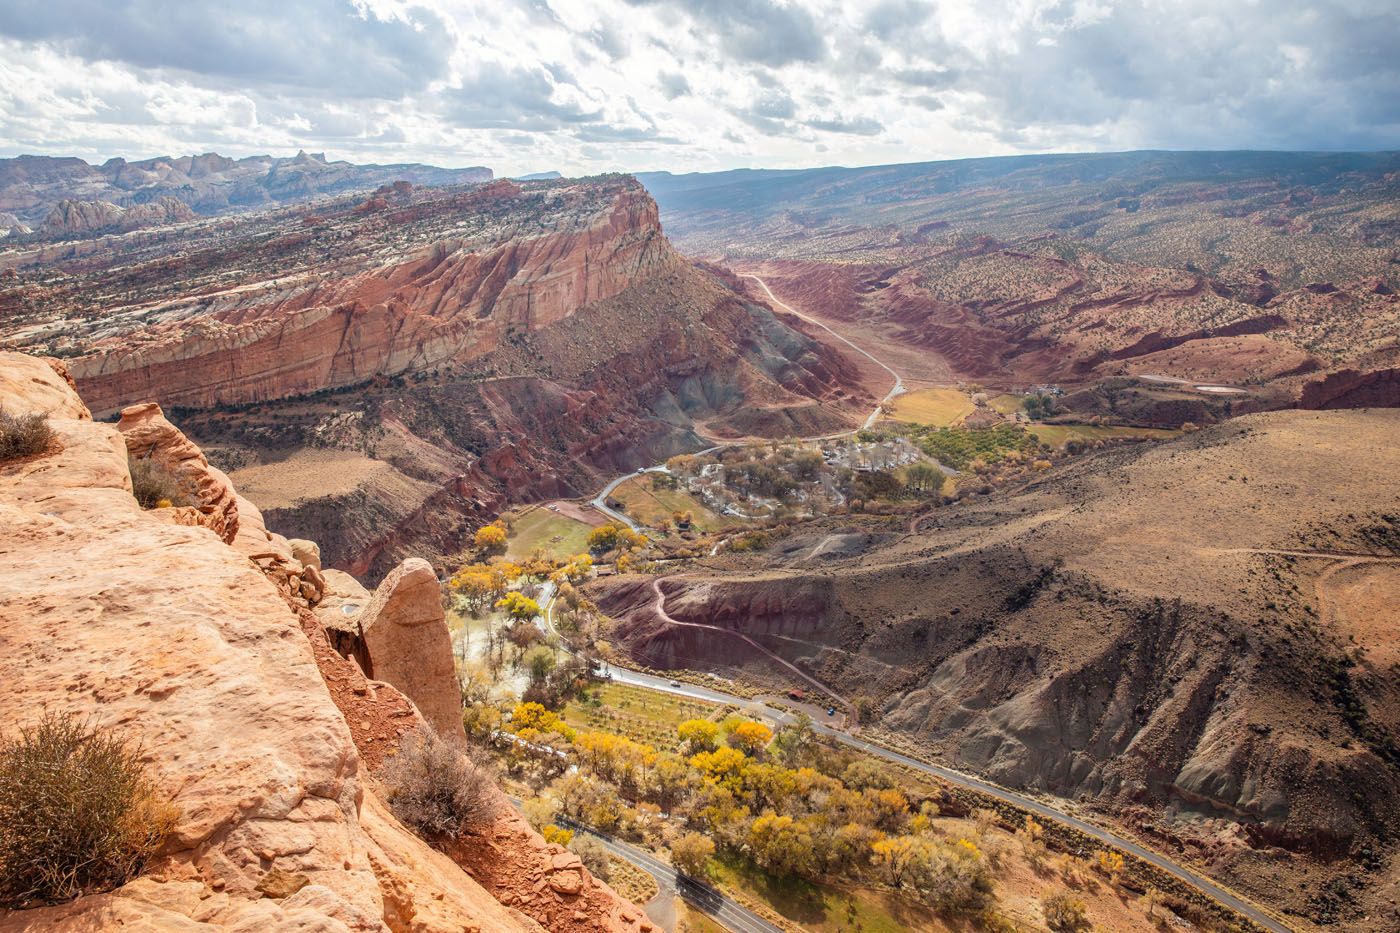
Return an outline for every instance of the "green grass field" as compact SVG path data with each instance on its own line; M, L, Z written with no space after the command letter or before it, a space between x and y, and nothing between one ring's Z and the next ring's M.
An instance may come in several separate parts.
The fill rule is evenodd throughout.
M930 388L911 392L898 396L893 403L893 418L936 427L948 427L974 411L975 407L968 394L953 388Z
M541 547L554 558L566 559L578 554L587 552L587 537L591 529L589 525L548 510L543 506L526 511L518 512L508 516L512 529L507 545L507 555L512 558L523 558L532 553L535 548Z
M888 893L859 888L841 888L809 882L798 878L780 879L773 877L745 860L722 856L716 859L715 880L723 887L744 893L767 904L789 921L815 933L841 933L856 930L866 933L906 933L911 930L934 929L937 925L932 915Z
M1144 428L1125 426L1065 425L1048 425L1031 423L1026 428L1039 442L1051 447L1063 447L1069 440L1092 440L1133 437L1153 439L1164 439L1177 436L1181 433L1175 430Z
M1005 416L1011 416L1022 409L1025 396L1010 394L1002 394L990 398L987 403L992 409Z
M916 445L927 455L954 469L963 470L975 459L981 459L988 463L995 463L1005 458L1008 452L1015 450L1029 453L1038 448L1038 442L1017 424L1003 422L990 428L972 429L959 427L934 429L916 425L906 425L904 429Z
M676 726L685 720L710 718L724 707L702 701L676 696L642 688L606 682L594 690L599 701L598 705L578 699L570 701L564 709L563 716L568 724L579 730L606 732L627 737L663 750L673 750L677 747Z
M670 522L673 512L692 512L692 528L705 534L740 524L739 520L732 517L718 515L704 506L692 495L681 489L653 488L653 475L646 475L632 478L618 486L612 496L624 504L626 513L641 524L656 527L663 521Z

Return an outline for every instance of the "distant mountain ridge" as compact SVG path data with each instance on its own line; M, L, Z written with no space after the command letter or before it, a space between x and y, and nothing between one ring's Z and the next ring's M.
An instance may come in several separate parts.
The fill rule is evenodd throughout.
M896 344L923 348L918 366L937 359L954 377L987 384L1053 383L1082 386L1122 376L1167 374L1176 379L1251 388L1231 393L1230 405L1335 407L1400 406L1400 345L1393 339L1400 317L1400 152L1140 151L1136 152L1036 155L798 171L743 170L706 174L637 176L656 199L669 236L683 252L761 275L781 298L805 309L880 331ZM1151 423L1201 422L1206 413L1159 395L1152 403Z
M1180 185L1247 183L1267 179L1280 185L1316 187L1331 191L1368 184L1394 183L1400 168L1400 152L1173 151L1143 150L1111 153L1075 153L986 157L854 167L832 166L788 170L751 169L675 174L666 171L636 173L636 177L652 193L668 223L690 219L686 213L713 210L762 216L777 210L805 210L863 220L871 205L906 201L908 206L891 219L895 222L911 220L921 211L936 210L938 197L988 188L1022 192L1093 185L1125 198Z
M196 215L212 215L234 210L293 203L320 196L374 188L400 179L418 185L451 185L492 181L493 171L482 166L450 169L415 163L379 165L327 160L324 153L299 152L293 157L252 156L236 160L216 153L156 158L133 162L114 157L96 167L76 157L23 156L0 160L0 213L11 215L24 225L56 235L87 232L91 227L69 229L63 223L51 222L53 213L64 201L79 204L102 202L124 209L172 198L186 204Z

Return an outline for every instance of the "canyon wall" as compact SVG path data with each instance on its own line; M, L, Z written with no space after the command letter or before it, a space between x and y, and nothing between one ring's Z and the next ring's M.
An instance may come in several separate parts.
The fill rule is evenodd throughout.
M438 189L396 185L369 198L347 197L299 210L279 210L133 234L96 253L19 254L0 292L0 337L65 359L99 418L148 400L160 402L230 472L251 465L250 494L283 529L323 545L326 564L376 581L409 555L440 562L459 552L463 539L508 503L591 493L615 474L706 445L706 438L821 434L841 429L872 404L849 361L781 321L729 279L679 258L659 228L656 205L633 178L606 178Z
M466 362L496 349L503 340L548 327L587 305L613 297L630 286L672 268L680 261L662 235L654 202L635 186L608 192L596 211L554 232L511 238L484 246L444 237L350 274L295 273L163 303L152 315L155 323L142 334L98 343L93 354L72 360L71 369L83 393L99 416L136 401L157 397L164 405L196 408L253 403L363 383L375 377L429 371L446 364ZM508 211L520 191L503 181L484 190L475 200L479 210L498 199Z

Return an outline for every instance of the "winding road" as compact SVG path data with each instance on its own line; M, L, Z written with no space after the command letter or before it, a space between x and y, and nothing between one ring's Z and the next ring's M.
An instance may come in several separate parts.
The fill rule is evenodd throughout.
M814 731L862 752L923 772L960 787L976 791L1073 828L1090 837L1128 853L1191 886L1271 933L1292 933L1292 929L1261 908L1189 868L1108 829L1086 821L1041 800L951 769L927 762L868 741L833 726L813 720ZM795 715L717 690L685 684L672 684L669 680L614 666L609 671L613 681L722 704L731 704L785 724L796 721ZM775 305L825 331L890 374L894 381L891 388L862 425L862 430L874 424L884 403L905 391L903 380L893 368L826 325L778 300L766 283L756 275L745 274L756 281ZM606 498L624 481L643 472L665 471L664 464L614 478L593 501L596 508L636 529L635 522L606 506ZM703 628L717 627L676 621L666 613L659 579L652 583L656 594L655 607L658 617L670 624ZM789 663L780 662L819 689L839 699L839 695ZM720 629L724 633L742 638L769 657L777 657L734 630ZM777 928L754 916L764 927L730 926L736 930L772 930ZM853 431L802 440L826 439L857 433ZM552 609L552 597L544 608L547 625ZM732 445L722 444L700 452L707 453Z
M1031 812L1037 816L1069 826L1105 844L1127 852L1201 891L1209 897L1273 933L1293 933L1290 928L1242 897L1224 888L1189 868L1110 830L1065 812L1046 802L952 769L927 762L860 738L834 726L813 720L811 724L814 731L837 742L892 763L905 766L957 786L982 793ZM663 678L611 665L607 674L615 682L714 703L731 705L786 725L796 722L797 716L759 702L709 688L682 683L675 685Z
M555 823L596 838L612 854L623 859L647 872L656 880L661 897L678 894L687 902L735 933L785 933L781 929L709 885L680 873L674 867L641 848L617 840L590 827L562 816L555 816Z
M648 904L655 904L664 899L666 909L658 912L669 914L670 898L678 895L702 912L712 917L733 933L785 933L781 929L708 884L678 872L673 866L640 847L621 841L592 827L559 814L551 818L554 824L594 838L611 854L647 872L657 882L658 892ZM522 799L509 795L510 802L518 811L522 806ZM669 930L674 926L674 916L670 915L668 920L660 925ZM655 911L647 910L649 918Z
M670 472L665 465L656 465L619 476L610 482L592 499L590 504L595 508L615 520L624 524L633 531L640 531L639 527L635 521L623 513L613 509L607 505L607 500L619 485L636 476L648 473L663 472ZM709 452L720 448L715 447L699 453Z
M766 282L756 275L745 273L744 277L751 278L761 286L771 302L799 318L822 329L887 372L893 378L894 382L891 388L862 425L862 429L868 429L877 421L883 405L895 397L905 392L905 387L901 376L890 366L850 340L835 331L824 323L801 312L776 298Z
M762 288L771 302L797 317L822 329L854 351L869 359L889 374L894 381L891 387L858 429L795 439L804 442L830 440L854 434L873 426L878 419L885 403L906 391L902 377L887 364L820 321L800 312L776 298L766 283L756 275L745 273L744 277L754 279ZM606 502L619 485L638 475L657 472L670 472L663 463L618 476L607 484L590 502L593 507L614 520L623 523L633 531L641 530L636 522L627 515L608 506ZM744 441L734 441L714 445L694 452L695 457L705 455L730 447L739 446Z

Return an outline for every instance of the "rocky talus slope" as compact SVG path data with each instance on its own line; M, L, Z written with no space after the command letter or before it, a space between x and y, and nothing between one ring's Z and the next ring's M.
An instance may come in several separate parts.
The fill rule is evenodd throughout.
M495 818L444 853L431 848L393 819L370 772L422 718L415 704L391 684L366 678L357 663L335 651L313 611L337 589L316 567L315 547L267 532L259 513L155 407L127 411L120 426L94 422L60 367L32 357L0 352L0 401L10 412L46 412L56 436L44 453L0 465L0 722L6 731L35 722L46 711L76 713L141 743L153 774L181 813L174 832L147 874L113 892L0 917L4 930L209 929L361 931L646 931L641 911L589 876L573 855L543 842L498 795ZM143 511L132 495L127 452L152 458L193 480L192 506ZM409 566L369 610L362 629L440 626L413 591L416 568ZM433 670L433 640L427 637L392 650L424 644L420 675ZM425 698L423 683L404 687Z

